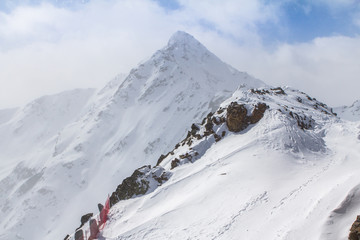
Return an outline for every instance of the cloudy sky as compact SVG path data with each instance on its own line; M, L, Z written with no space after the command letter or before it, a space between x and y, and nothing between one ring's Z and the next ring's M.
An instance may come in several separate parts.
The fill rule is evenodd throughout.
M37 97L76 88L101 87L119 73L126 73L139 62L149 57L152 53L166 44L169 37L177 30L182 30L191 34L227 63L272 85L288 85L304 91L331 106L348 105L360 97L360 0L116 0L0 0L0 108L20 106Z

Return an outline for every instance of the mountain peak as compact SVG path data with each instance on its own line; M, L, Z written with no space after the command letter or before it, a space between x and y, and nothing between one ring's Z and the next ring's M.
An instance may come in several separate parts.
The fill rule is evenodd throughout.
M199 91L199 95L202 100L211 96L226 92L226 99L239 86L250 88L256 88L266 85L259 80L252 78L248 74L240 72L222 61L191 35L182 31L177 31L170 38L167 46L159 50L148 60L143 62L136 68L132 69L130 73L119 87L115 95L123 100L118 100L126 105L133 101L153 101L176 89L177 94L171 93L168 97L172 98L178 94L184 96L188 94L193 96L194 92ZM188 98L181 97L182 100L187 99L191 102ZM178 98L175 103L181 103ZM173 88L176 84L179 88Z
M202 44L198 41L191 35L183 31L176 31L170 38L168 44L168 46L177 45L196 45L200 45Z

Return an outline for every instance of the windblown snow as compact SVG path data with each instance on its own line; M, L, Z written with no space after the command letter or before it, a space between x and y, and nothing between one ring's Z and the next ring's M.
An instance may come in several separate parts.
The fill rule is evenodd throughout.
M71 91L40 98L19 109L0 111L0 204L2 216L0 220L0 239L62 239L80 226L80 216L90 212L97 213L97 203L103 203L122 181L140 167L143 183L148 184L145 193L119 200L111 207L108 221L98 239L331 239L347 239L350 228L360 210L360 121L350 122L336 116L329 107L304 93L289 87L272 87L224 63L186 32L176 32L166 46L132 70L127 76L119 75L101 90L88 89ZM246 112L243 128L237 132L230 131L227 123L231 105ZM87 231L88 223L82 228Z

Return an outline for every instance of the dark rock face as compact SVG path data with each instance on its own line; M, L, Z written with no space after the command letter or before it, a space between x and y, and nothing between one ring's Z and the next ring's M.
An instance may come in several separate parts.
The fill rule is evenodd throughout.
M77 230L75 233L75 237L74 235L75 240L85 240L84 237L84 235L83 230L79 229L81 230Z
M245 129L250 125L248 124L254 124L261 120L268 106L264 103L258 103L254 108L251 115L249 117L247 114L247 110L243 104L241 105L235 102L233 102L228 106L227 111L226 123L229 130L233 132L239 132Z
M280 87L276 87L278 88L271 88L271 90L272 90L274 94L279 95L286 95L285 91Z
M87 214L82 216L81 219L81 224L84 225L93 215L93 213L89 213Z
M105 207L100 203L98 203L98 208L100 213L103 209Z
M251 89L250 91L254 94L264 95L268 94L277 95L286 95L285 91L280 87L276 87L278 88L264 89Z
M110 200L110 206L112 206L116 203L121 200L130 199L132 196L137 195L141 195L145 194L149 187L148 182L145 180L140 178L145 174L139 170L146 168L150 168L150 166L145 166L141 168L136 170L135 170L133 174L129 177L124 179L122 183L118 186L115 192L111 195Z
M255 124L256 123L262 119L267 108L267 105L264 103L258 103L255 107L253 111L251 116L250 117L250 122L251 124Z
M198 131L200 130L198 126L197 126L193 123L191 127L191 135L194 136L197 132Z
M296 119L297 123L297 124L300 128L304 130L305 129L311 129L314 124L314 122L311 117L307 117L306 115L302 115L302 116L296 113L294 113L291 111L289 111L289 115L293 118Z
M110 199L110 208L119 201L129 199L135 196L143 195L147 193L150 187L150 182L154 182L159 185L160 185L169 179L169 174L162 169L164 168L158 167L151 168L151 166L147 165L135 170L133 174L129 177L124 179L122 183L117 187L116 191L111 194Z
M180 160L176 158L171 162L171 170L178 166L180 164Z
M355 221L351 227L348 239L351 240L359 240L360 238L360 215L358 215Z
M89 213L87 214L86 214L82 216L80 222L81 220L81 224L76 230L80 229L88 220L89 222L89 220L93 215L93 213Z
M163 155L163 153L159 158L156 165L157 167L167 156L168 155Z
M241 105L235 102L233 102L228 106L227 111L226 123L230 131L234 132L238 132L244 130L248 125L248 123L247 110L243 104Z

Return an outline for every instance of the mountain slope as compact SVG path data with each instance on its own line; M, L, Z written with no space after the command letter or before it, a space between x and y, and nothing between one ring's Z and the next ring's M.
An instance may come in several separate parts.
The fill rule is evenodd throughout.
M360 100L356 100L351 106L343 106L335 108L334 110L338 115L340 117L347 120L352 121L360 121Z
M4 109L0 110L0 124L2 124L6 122L11 119L11 118L15 113L18 110L15 108L11 108L13 109Z
M328 107L305 94L289 88L278 89L240 90L222 104L219 110L205 118L203 122L192 126L187 138L166 156L162 157L157 166L152 168L141 168L143 172L152 172L154 177L159 170L167 172L168 180L160 184L151 185L144 196L133 196L129 199L120 201L111 208L109 222L102 233L103 239L281 239L347 239L348 231L360 208L358 199L360 143L355 129L360 127L354 123L344 122L335 117ZM248 111L243 116L254 117L259 103L267 105L262 117L235 134L229 130L229 120L234 108L243 105ZM223 136L220 140L214 135Z
M67 106L66 100L60 98L53 103L48 98L43 101L45 113L38 116L36 105L27 107L5 124L0 126L0 136L9 136L10 141L2 140L0 152L2 172L0 182L2 214L7 217L0 219L0 239L56 239L63 238L66 232L71 232L81 216L89 211L96 211L96 202L101 202L118 184L136 168L145 164L154 164L161 153L173 147L186 133L186 129L189 123L202 119L206 113L214 109L237 88L247 89L266 85L264 83L234 69L220 60L191 36L183 32L176 32L167 45L131 71L127 77L119 76L97 93L90 92L85 99L81 93L74 98L84 99L76 104L71 113L61 114L62 106ZM19 145L25 147L17 151ZM19 138L13 137L19 134Z

